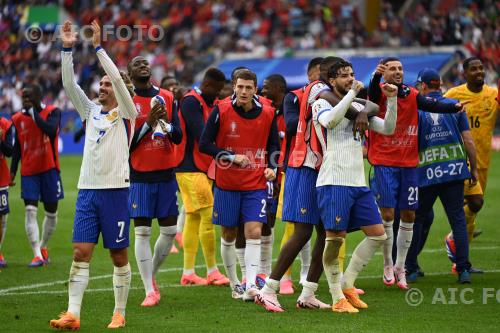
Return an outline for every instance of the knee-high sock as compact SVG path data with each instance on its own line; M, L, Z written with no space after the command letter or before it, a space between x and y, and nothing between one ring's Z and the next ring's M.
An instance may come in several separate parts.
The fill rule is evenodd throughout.
M215 251L216 242L215 237L215 230L214 226L212 222L212 217L213 207L207 207L199 210L200 217L199 234L200 241L207 268L207 273L211 273L217 269Z
M51 236L55 230L56 229L57 221L57 212L53 213L47 212L45 212L45 217L43 222L42 231L42 236L40 246L42 248L47 247L48 242Z
M2 231L2 236L0 239L0 251L2 246L2 245L4 241L7 227L7 218L8 214L6 214L1 216L1 222L0 220L1 225L0 227Z
M154 291L152 282L153 272L152 255L150 242L151 232L151 227L145 226L135 227L135 255L137 263L138 268L144 285L146 295Z
M196 271L194 269L196 257L198 249L199 239L200 220L200 216L197 211L194 213L186 213L186 220L183 231L183 243L184 247L183 260L183 274L188 275L192 274Z
M231 287L232 289L236 285L241 284L237 276L237 272L236 268L237 262L235 247L236 240L229 242L221 238L221 255L223 262L225 268L226 274L230 281Z
M179 214L177 220L177 233L182 233L185 223L186 217L186 213L185 209L183 205L182 205L180 206L179 207Z
M260 274L264 274L268 277L270 275L272 266L272 254L274 239L274 231L275 230L271 229L271 235L267 236L261 236L261 245L260 262L258 272Z
M304 246L300 252L301 267L300 276L300 283L303 284L307 279L307 275L310 267L311 261L311 239L309 239L309 240Z
M247 281L247 285L246 283L247 288L254 286L258 268L260 262L261 248L261 239L247 239L246 242L245 255L246 275Z
M115 304L114 313L119 312L124 316L131 282L131 268L128 262L126 266L120 267L114 266L113 279L113 287L115 299Z
M77 262L73 261L71 267L69 276L68 291L69 296L68 307L68 311L77 317L80 317L80 313L82 300L85 290L87 287L89 279L89 262Z
M367 237L360 242L354 251L351 259L348 266L345 271L342 280L342 289L348 289L354 287L354 283L358 275L368 263L371 259L378 248L383 244L386 239L386 234L381 236L371 236Z
M155 275L166 258L170 252L176 233L176 225L172 226L160 227L160 233L158 238L155 244L153 258L153 275Z
M340 237L326 237L325 242L325 246L323 254L323 261L324 271L328 282L329 288L332 298L333 305L335 304L341 299L346 297L342 294L341 282L341 276L342 274L340 270L338 257L340 248L344 242L344 238Z
M25 227L28 239L32 248L35 257L42 257L40 249L39 233L39 229L37 221L37 206L27 205L25 208Z
M477 213L475 213L469 209L468 205L464 205L464 209L466 221L467 233L469 241L469 245L471 241L472 243L473 238L473 234L475 229L476 223L476 217Z
M345 259L346 251L346 242L344 238L344 241L339 251L339 257L338 255L339 261L339 266L342 273L344 270Z
M288 222L285 223L285 228L280 247L280 251L286 243L294 233L294 223ZM283 277L283 279L291 279L292 273L292 266L290 266L285 273Z
M235 252L237 257L238 262L240 266L242 276L242 280L245 280L246 278L246 272L245 253L245 248L235 248Z
M393 227L394 220L388 221L383 220L383 223L386 235L387 235L387 239L385 241L383 245L384 266L393 266L394 260L393 262L392 252L394 236Z
M413 235L413 223L401 221L398 233L397 240L397 255L395 267L399 270L404 270L404 266L409 247L410 247Z

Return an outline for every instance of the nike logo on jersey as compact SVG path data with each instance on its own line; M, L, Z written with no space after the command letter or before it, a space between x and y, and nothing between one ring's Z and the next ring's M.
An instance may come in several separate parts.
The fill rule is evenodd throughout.
M114 242L119 243L125 240L125 238L121 238L123 239L116 239L116 241Z
M260 213L259 216L260 217L264 217L267 215L265 214Z

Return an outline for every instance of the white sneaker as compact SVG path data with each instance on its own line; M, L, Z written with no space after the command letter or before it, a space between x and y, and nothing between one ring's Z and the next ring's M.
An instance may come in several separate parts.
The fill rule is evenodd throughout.
M331 305L322 302L315 297L315 295L312 295L312 296L304 298L299 298L296 303L296 307L298 308L305 309L331 309Z
M243 301L251 301L253 302L259 291L257 287L254 285L250 285L250 287L246 289L246 290L242 297Z
M241 285L239 283L232 288L232 298L235 299L241 299L243 296L245 292Z
M394 271L395 276L397 284L397 285L400 289L407 290L409 289L409 287L406 280L406 273L404 269L395 268Z
M383 281L383 282L386 286L390 286L394 285L395 281L393 266L384 266Z

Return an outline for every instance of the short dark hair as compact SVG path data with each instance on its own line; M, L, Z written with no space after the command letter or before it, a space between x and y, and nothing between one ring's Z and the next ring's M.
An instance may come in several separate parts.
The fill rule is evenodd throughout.
M35 95L32 97L38 97L40 100L42 97L42 90L41 86L37 83L29 82L31 83L26 83L23 85L23 89L30 89L33 95Z
M237 70L234 74L234 76L233 85L239 79L248 80L252 80L254 83L256 87L257 85L257 77L255 73L248 69L239 69L241 70Z
M381 63L385 65L386 64L391 61L397 61L401 62L401 60L397 57L391 56L393 57L387 57L382 59Z
M245 69L249 70L249 68L244 66L238 66L234 68L231 73L231 81L235 82L235 75L237 71Z
M343 61L345 60L339 57L328 56L328 57L323 58L321 62L320 63L320 71L326 73L328 73L332 65L333 65L338 62Z
M167 75L161 79L161 84L159 85L164 86L162 85L166 82L165 81L173 79L174 80L177 82L179 82L176 78L175 76L171 75Z
M463 69L464 71L467 70L471 62L474 61L478 60L481 61L481 59L475 56L473 56L468 58L463 61Z
M216 68L212 67L205 72L204 79L202 80L208 79L212 80L216 82L225 82L226 80L226 78L223 72Z
M320 65L324 58L322 57L316 57L312 59L311 59L308 64L307 70L308 74L310 70L319 65Z
M285 78L280 74L273 74L264 79L275 85L282 91L286 93L287 85Z
M343 68L350 67L352 68L352 64L350 62L343 60L336 62L329 68L327 77L330 78L335 78L338 76L339 72L339 70Z

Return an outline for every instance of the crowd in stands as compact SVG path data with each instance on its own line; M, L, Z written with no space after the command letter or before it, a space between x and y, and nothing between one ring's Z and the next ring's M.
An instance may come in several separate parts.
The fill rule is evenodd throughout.
M110 38L104 45L120 68L125 68L129 59L140 54L146 54L152 66L154 80L159 83L163 75L175 75L182 85L191 85L195 74L229 52L250 52L259 57L278 57L291 55L297 50L308 50L371 47L398 47L438 45L463 45L473 54L479 56L488 68L487 83L497 82L500 64L500 1L489 0L479 1L417 1L400 16L401 1L382 1L378 23L373 31L367 32L359 8L344 0L248 0L244 1L226 0L196 0L144 1L120 0L82 1L64 0L61 5L72 20L81 27L87 25L97 16L103 25L123 26L141 25L146 35L159 36L161 30L163 37L158 42L148 38L137 38L140 31L132 28L133 36L129 41ZM65 111L69 106L61 84L59 43L50 32L45 31L40 43L30 43L25 39L24 15L28 4L21 4L17 1L3 1L0 16L0 50L2 57L0 68L0 112L20 111L21 103L19 89L24 81L37 78L45 89L46 102L55 103ZM95 57L88 43L80 43L74 52L79 82L83 88L96 94L100 75ZM458 65L446 78L447 85L456 85L462 82ZM31 4L58 4L58 1L30 1ZM457 3L448 9L450 3Z

